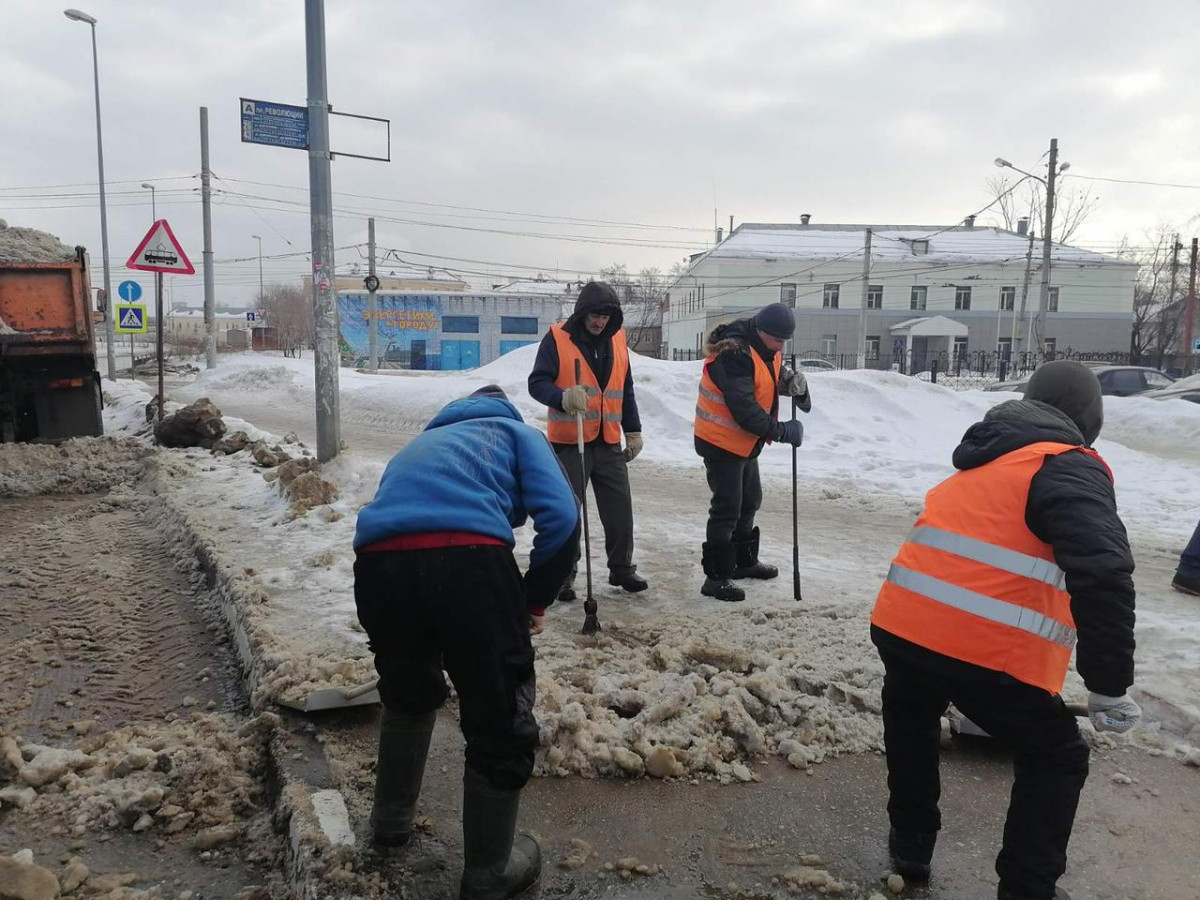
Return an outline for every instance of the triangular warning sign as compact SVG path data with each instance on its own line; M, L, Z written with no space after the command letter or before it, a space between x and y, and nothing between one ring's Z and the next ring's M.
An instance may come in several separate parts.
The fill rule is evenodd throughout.
M137 329L142 327L142 320L138 310L132 308L128 308L120 320L120 327L124 329Z
M195 270L172 231L167 221L163 219L155 222L126 264L127 268L176 274L194 274Z

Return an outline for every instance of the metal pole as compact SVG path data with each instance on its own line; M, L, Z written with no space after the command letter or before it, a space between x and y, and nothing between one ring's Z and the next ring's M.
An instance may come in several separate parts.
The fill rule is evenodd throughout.
M155 272L156 333L158 378L157 409L157 422L161 423L163 417L164 395L164 333L163 310L163 276L162 272Z
M318 460L324 462L335 458L340 451L338 337L329 138L324 0L305 0L310 192L315 339L314 343L317 447Z
M369 268L370 283L372 287L369 291L369 343L368 366L370 371L375 372L378 368L377 345L377 326L378 308L377 293L373 286L375 285L376 265L375 220L373 216L368 220Z
M1184 372L1189 375L1194 371L1196 358L1193 348L1195 319L1197 270L1198 238L1193 238L1191 243L1190 264L1189 291L1185 306L1184 337L1183 346L1184 356Z
M205 331L206 369L214 369L216 365L215 281L212 240L211 199L211 178L209 152L208 107L200 107L201 170L202 188L203 253L204 315Z
M1024 339L1020 325L1024 324L1026 317L1027 303L1032 264L1032 257L1034 241L1034 234L1030 231L1020 305L1019 326L1018 319L1014 314L1013 327L1014 359L1019 359L1024 349Z
M1044 351L1045 329L1045 317L1047 313L1051 275L1051 257L1053 237L1053 220L1055 201L1055 183L1057 172L1058 147L1056 137L1050 143L1048 177L1046 183L1047 192L1043 242L1043 254L1042 277L1038 311L1034 323L1034 335L1039 353Z
M1166 302L1159 311L1157 326L1158 368L1163 369L1167 350L1166 343L1166 320L1176 296L1179 264L1179 252L1182 248L1179 242L1179 234L1175 233L1172 239L1172 250L1170 291Z
M871 261L872 229L866 228L865 233L864 253L862 275L861 303L858 332L858 369L866 368L867 307L868 302Z
M116 340L113 308L114 300L111 289L110 263L109 256L106 201L98 65L98 55L95 22L91 26L93 56L99 187L102 252L103 279L106 302L105 329L108 377L111 381L116 379Z

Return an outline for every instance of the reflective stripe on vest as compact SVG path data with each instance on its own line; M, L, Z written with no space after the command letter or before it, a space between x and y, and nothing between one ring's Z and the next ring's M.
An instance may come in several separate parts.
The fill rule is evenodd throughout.
M629 361L626 337L623 330L619 330L611 337L612 363L608 383L601 388L590 365L566 331L563 323L557 323L550 331L558 352L559 370L554 384L564 390L576 385L575 372L576 360L580 365L580 384L588 397L588 408L582 415L584 440L588 442L595 440L602 435L606 443L620 445L622 432L624 388L629 370ZM547 408L547 436L553 444L573 444L577 441L579 420L576 414Z
M977 593L900 566L892 563L887 580L900 587L941 603L999 624L1010 626L1061 645L1069 650L1075 646L1076 630L1034 610Z
M709 375L708 366L717 357L713 355L707 358L703 367L695 410L694 427L695 436L722 449L743 457L749 457L762 438L746 431L738 425L728 408L723 394ZM766 413L771 414L777 401L777 385L781 362L781 354L775 353L770 369L755 350L747 349L754 363L754 383L756 400Z
M986 564L1013 574L1043 582L1059 590L1065 589L1065 573L1052 561L1032 556L949 531L929 526L918 526L913 529L908 538L908 542L936 548L969 559Z

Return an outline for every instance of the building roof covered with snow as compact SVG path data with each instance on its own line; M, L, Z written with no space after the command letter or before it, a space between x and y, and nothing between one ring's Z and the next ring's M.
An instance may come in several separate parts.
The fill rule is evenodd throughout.
M498 293L511 294L540 295L575 296L582 287L583 281L565 281L536 278L534 279L516 279L502 285L497 285L494 290Z

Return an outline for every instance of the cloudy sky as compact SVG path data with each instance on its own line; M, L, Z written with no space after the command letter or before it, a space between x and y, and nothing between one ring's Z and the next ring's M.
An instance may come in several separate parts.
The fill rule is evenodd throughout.
M341 158L333 163L339 272L360 261L369 214L378 217L378 243L403 262L442 265L484 282L542 272L575 276L615 262L664 268L711 243L715 205L719 221L793 222L805 211L821 222L947 225L986 205L996 155L1042 175L1049 138L1056 137L1072 175L1200 185L1200 126L1190 92L1200 72L1194 43L1200 4L1159 0L1137 9L1127 2L785 0L781 2L589 2L328 0L329 98L336 109L391 119L391 163ZM215 173L214 248L218 261L254 257L257 233L268 258L308 250L307 153L240 143L238 97L305 104L304 4L299 0L75 0L97 20L114 284L151 217L146 180L158 185L158 205L198 265L200 250L198 107L210 109L212 166ZM0 218L53 232L100 257L91 59L88 26L64 18L62 1L0 0ZM1191 236L1200 190L1069 179L1067 183L1098 194L1100 203L1077 242L1103 250L1169 221ZM257 288L257 262L220 262L217 273L219 301L246 301ZM267 282L295 277L309 267L303 255L265 261ZM359 130L338 136L348 152L377 153L379 135ZM201 278L176 278L175 300L200 304Z

